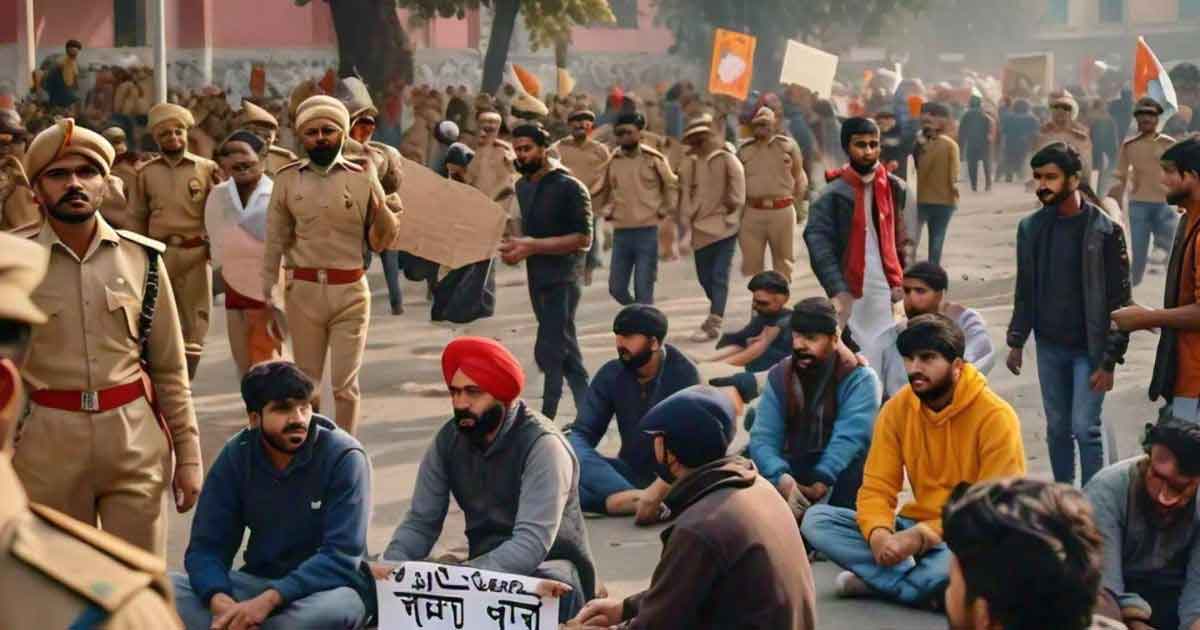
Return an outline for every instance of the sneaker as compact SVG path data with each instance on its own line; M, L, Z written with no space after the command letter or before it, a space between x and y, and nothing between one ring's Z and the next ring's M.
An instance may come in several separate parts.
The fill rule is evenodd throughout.
M715 340L719 335L715 332L701 327L693 333L689 338L690 341L696 343L701 343Z
M841 598L853 598L870 596L873 592L871 588L860 578L850 571L842 571L835 579L836 595Z

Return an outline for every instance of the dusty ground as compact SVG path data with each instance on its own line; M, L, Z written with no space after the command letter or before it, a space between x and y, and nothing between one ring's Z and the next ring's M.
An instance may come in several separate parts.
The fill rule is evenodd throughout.
M389 314L385 287L377 265L370 278L374 289L371 330L362 374L363 416L359 437L372 457L374 506L369 539L371 552L379 553L407 508L421 455L450 410L447 399L427 393L442 385L438 360L442 346L457 334L477 334L497 337L516 352L530 374L527 397L536 401L542 389L531 358L535 323L528 302L522 269L502 268L498 277L498 311L495 317L466 327L452 328L430 324L422 286L406 284L407 313L397 318ZM979 309L988 323L993 342L1002 352L1013 287L1016 224L1034 205L1033 196L1014 184L998 185L992 194L971 194L965 184L963 201L951 224L943 261L951 275L951 299ZM217 307L204 362L194 387L206 461L213 458L225 440L246 422L225 337L223 310ZM646 587L660 551L658 531L635 528L629 520L597 519L587 521L592 545L602 578L614 595L627 595ZM942 618L879 602L835 599L831 587L837 568L825 562L814 564L818 593L820 629L920 630L946 627ZM1118 369L1115 390L1108 395L1104 418L1116 428L1121 456L1133 455L1141 425L1154 414L1145 394L1157 338L1146 332L1133 337L1126 364ZM1042 410L1032 346L1026 351L1025 372L1017 378L1005 370L1002 357L989 377L992 387L1014 405L1020 416L1032 475L1049 478ZM685 339L705 316L706 307L690 258L659 266L658 305L670 316L670 341L693 353L709 349ZM604 270L586 291L577 319L587 367L593 372L614 355L610 325L618 306L608 294ZM749 301L736 259L727 326L740 326L749 316ZM172 514L169 559L172 569L180 569L191 518ZM793 284L793 298L820 294L803 249ZM1160 266L1134 294L1140 303L1161 305L1163 279ZM461 519L450 522L442 543L454 548L462 538ZM574 414L569 395L564 399L559 423L567 423Z

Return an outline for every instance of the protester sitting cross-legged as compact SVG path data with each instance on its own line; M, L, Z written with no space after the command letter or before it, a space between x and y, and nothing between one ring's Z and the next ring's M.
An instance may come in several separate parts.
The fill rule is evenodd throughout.
M410 508L384 551L381 563L371 567L377 577L386 576L397 563L427 558L442 530L452 494L465 515L469 557L465 564L474 568L542 578L563 583L573 588L560 604L560 622L573 617L594 594L596 577L579 501L578 487L580 466L566 440L552 422L534 411L519 397L526 378L518 361L504 346L489 338L459 337L447 345L442 355L442 372L453 408L453 417L441 427L420 465Z
M815 594L811 570L801 539L784 502L748 459L726 455L734 430L734 402L717 388L697 386L678 392L656 405L643 419L640 429L652 436L656 469L661 477L673 485L663 502L675 516L674 525L663 533L664 548L647 590L622 600L602 599L590 602L573 621L585 627L618 627L623 630L714 630L734 627L747 630L811 630L815 628Z
M700 382L696 366L674 346L665 343L668 327L667 317L652 305L631 304L620 311L612 324L619 358L610 361L596 373L567 438L580 461L579 495L584 511L614 515L637 514L639 524L658 521L660 500L668 488L666 483L656 479L652 439L637 427L643 416L657 403L672 394ZM596 447L604 436L615 414L622 445L616 458L607 458L597 452Z
M1200 628L1200 518L1197 514L1197 489L1200 484L1200 426L1187 420L1168 418L1148 428L1144 442L1145 454L1108 466L1095 475L1083 490L1094 507L1096 524L1104 538L1103 585L1117 599L1124 622L1130 629L1193 630Z
M739 331L722 334L717 343L717 353L703 358L704 362L720 362L743 368L751 372L761 372L767 370L791 354L791 340L787 333L792 311L787 307L790 291L788 280L782 273L772 270L759 272L752 277L747 287L752 294L752 307L754 314L748 324Z
M1103 599L1100 587L1103 542L1085 497L1071 486L1030 479L1008 478L966 487L944 507L943 519L945 544L950 548L949 581L944 602L950 630L1039 629L1070 630L1124 630L1106 615L1115 614L1097 603Z
M856 510L826 505L813 506L806 514L800 530L812 547L846 570L836 578L840 596L878 595L913 606L938 605L948 580L949 553L942 539L941 510L956 485L1025 473L1026 463L1018 418L1010 405L989 389L985 377L963 359L965 343L963 332L944 315L928 314L912 319L897 341L908 370L910 384L885 403L876 421ZM895 509L906 476L914 498L901 508L897 517Z
M793 308L789 328L792 354L770 369L757 408L756 420L750 432L749 453L763 476L773 483L790 504L799 520L810 505L822 502L851 509L862 483L863 464L880 404L881 395L878 377L840 339L835 308L829 298L815 297L800 301Z
M280 361L259 364L248 371L240 386L251 424L227 441L210 469L197 509L184 562L187 574L173 574L177 610L189 630L202 630L251 627L284 630L299 628L358 628L367 614L363 597L373 597L371 586L358 569L365 550L371 498L369 461L360 443L325 417L312 414L313 382L292 363ZM249 528L243 568L231 571L231 562Z

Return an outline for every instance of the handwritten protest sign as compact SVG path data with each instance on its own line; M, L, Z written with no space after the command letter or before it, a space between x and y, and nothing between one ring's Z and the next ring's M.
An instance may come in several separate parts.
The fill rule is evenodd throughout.
M388 578L376 582L380 630L554 630L558 627L559 603L558 598L541 598L535 594L540 579L462 567L420 562L406 562Z
M391 248L405 251L454 269L493 257L502 236L507 216L502 208L477 189L441 176L423 165L403 158L403 181L400 190L405 212L399 218L399 236Z
M826 52L789 39L787 43L780 79L780 83L802 86L826 98L831 94L839 60L838 56Z

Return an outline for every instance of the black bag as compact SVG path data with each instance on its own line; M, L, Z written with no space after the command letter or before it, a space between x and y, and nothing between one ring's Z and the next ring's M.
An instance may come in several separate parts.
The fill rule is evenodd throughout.
M435 286L431 317L431 321L446 321L463 324L494 315L495 310L496 292L493 258L475 263L453 270Z

